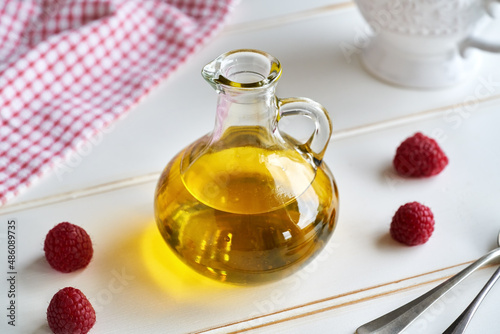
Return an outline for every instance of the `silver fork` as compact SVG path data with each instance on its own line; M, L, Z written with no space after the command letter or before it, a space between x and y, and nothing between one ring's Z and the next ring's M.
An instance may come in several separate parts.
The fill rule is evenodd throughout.
M481 303L490 290L500 277L500 266L494 273L482 289L475 298L458 318L447 328L443 334L459 334L464 333L472 318L479 307ZM498 239L498 243L500 246L500 233Z
M367 323L358 328L356 334L395 334L400 333L414 321L419 316L442 296L479 268L496 260L500 259L500 247L499 247L485 254L485 255L452 277L426 293L414 300L389 313ZM485 294L490 290L492 283L487 283L489 287ZM497 238L498 244L500 246L500 233ZM477 305L482 301L483 296ZM490 281L496 276L495 274ZM464 315L464 319L468 316Z

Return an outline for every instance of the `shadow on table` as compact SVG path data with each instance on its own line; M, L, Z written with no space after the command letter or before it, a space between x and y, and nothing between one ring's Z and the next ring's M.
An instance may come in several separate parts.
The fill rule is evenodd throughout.
M109 275L110 279L106 289L111 292L101 292L101 300L107 294L110 300L113 294L118 294L128 286L134 285L134 289L142 299L147 294L156 300L160 294L165 298L185 303L203 300L237 287L223 284L209 279L197 273L184 264L169 248L164 241L155 224L152 222L145 225L143 229L132 233L126 238L114 245L112 251L108 252L104 260L106 267L111 268Z
M49 324L44 324L37 328L32 334L51 334L53 333L48 325Z
M377 240L377 245L378 247L387 249L388 248L397 248L402 246L402 245L394 240L388 232L382 235L381 234Z

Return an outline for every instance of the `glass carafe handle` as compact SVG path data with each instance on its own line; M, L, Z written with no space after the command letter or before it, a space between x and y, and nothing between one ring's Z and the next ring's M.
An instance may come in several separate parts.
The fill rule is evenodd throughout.
M327 111L322 105L312 100L305 98L287 98L278 100L279 114L279 119L284 117L301 115L310 119L314 122L315 129L305 143L301 144L295 143L300 149L306 153L311 155L318 166L321 162L324 154L329 142L332 132L332 124Z

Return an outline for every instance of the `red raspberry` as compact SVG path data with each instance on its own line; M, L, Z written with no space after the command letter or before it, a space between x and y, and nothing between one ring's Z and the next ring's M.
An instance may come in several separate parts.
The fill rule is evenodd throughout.
M400 207L396 212L392 219L392 222L390 228L390 233L393 239L409 246L414 246L427 242L434 230L434 217L430 208L417 202L410 202Z
M397 172L401 175L411 177L428 177L439 174L448 164L448 159L435 140L426 136L419 132L401 143L396 152L393 162L393 164Z
M83 293L78 289L71 287L67 287L58 291L53 297L47 309L47 319L50 329L56 334L86 334L93 326L96 320L96 314L91 304Z
M44 248L46 258L49 264L55 269L64 273L68 273L86 267L89 263L93 255L93 251L92 242L89 236L84 229L76 225L66 222L62 222L49 231L45 239Z

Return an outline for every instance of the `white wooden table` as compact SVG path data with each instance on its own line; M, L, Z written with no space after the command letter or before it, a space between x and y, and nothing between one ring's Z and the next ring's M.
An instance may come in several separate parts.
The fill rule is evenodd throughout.
M0 246L2 278L0 285L0 333L50 333L45 318L46 309L53 293L66 286L78 287L91 299L98 315L92 333L352 333L358 326L403 304L433 287L494 247L500 224L499 202L500 198L500 57L484 54L480 73L458 86L437 91L417 91L387 85L368 75L360 66L358 55L367 36L367 26L353 3L334 0L242 0L224 31L111 128L100 134L47 177L0 210ZM214 122L216 95L200 76L201 67L221 53L238 48L262 49L281 60L284 72L278 86L279 97L306 96L323 104L332 113L334 132L325 160L334 174L340 190L340 215L337 228L327 247L315 261L298 273L282 281L258 287L234 287L208 281L185 269L169 254L156 229L153 216L153 191L161 170L176 152L211 129ZM43 257L43 241L48 230L64 220L84 227L93 238L95 253L89 268L75 273L61 274L51 269ZM443 173L434 178L413 180L397 177L390 165L399 142L418 131L436 138L451 161ZM478 271L435 305L408 329L406 333L441 333L473 298L495 268L491 267ZM391 218L397 208L408 201L419 201L431 207L436 217L436 229L428 244L407 248L391 240L388 232ZM8 326L7 222L15 219L17 228L16 327ZM499 329L500 288L493 288L468 329L470 333L498 333ZM498 40L499 22L489 28L485 35ZM346 45L356 52L350 55L345 53Z

